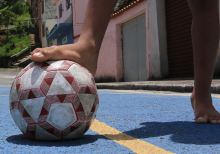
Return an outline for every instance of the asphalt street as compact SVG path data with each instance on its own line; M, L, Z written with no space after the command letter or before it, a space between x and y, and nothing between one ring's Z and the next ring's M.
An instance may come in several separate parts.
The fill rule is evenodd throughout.
M190 93L159 92L155 91L123 90L98 90L100 100L100 104L96 119L93 123L90 130L81 138L77 140L52 142L41 142L27 139L20 131L14 123L11 117L9 107L9 98L10 84L2 84L3 79L0 80L0 106L1 110L0 115L0 153L5 154L36 153L40 154L53 153L70 154L74 153L87 154L114 153L118 154L139 153L177 153L202 154L206 153L211 154L220 153L220 125L202 124L195 124L193 112L189 102ZM220 111L220 95L216 94L213 97L213 103L218 111ZM0 75L0 78L7 78L9 83L11 80L12 76L7 77L7 73Z

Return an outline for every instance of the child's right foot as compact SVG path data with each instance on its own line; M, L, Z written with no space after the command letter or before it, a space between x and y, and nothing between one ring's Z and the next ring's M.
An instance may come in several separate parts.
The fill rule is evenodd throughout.
M89 70L94 77L97 68L98 52L92 45L90 45L82 43L74 43L76 44L72 44L57 46L55 46L43 48L36 48L31 54L31 59L34 61L40 62L50 60L70 60L80 64L81 65Z
M195 118L195 122L198 123L207 123L216 124L220 124L220 113L217 111L216 110L212 104L212 99L210 94L210 96L206 98L202 98L196 99L195 95L196 94L192 93L191 100L192 107L194 111Z

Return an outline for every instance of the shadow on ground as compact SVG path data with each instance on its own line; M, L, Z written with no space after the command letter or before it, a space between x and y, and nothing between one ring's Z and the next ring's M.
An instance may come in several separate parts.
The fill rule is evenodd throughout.
M162 136L166 136L169 135L170 139L174 142L176 142L186 144L206 145L215 144L220 144L220 125L204 124L196 124L193 122L176 121L174 122L147 122L141 123L142 127L138 128L129 131L123 132L126 133L126 134L136 138L142 139L156 137L160 137L160 139L162 139L167 138ZM25 136L22 134L8 137L6 140L11 143L22 145L37 146L37 145L46 146L51 146L62 147L75 146L93 143L99 139L101 139L105 138L106 139L104 136L98 135L85 135L81 138L76 140L58 141L54 142L44 142L40 141L30 140ZM121 138L122 134L118 134L114 135L110 134L105 134L108 136L112 139L116 140L120 140L127 139L129 138Z
M220 144L220 125L204 124L197 124L193 122L176 121L174 122L145 122L140 124L144 126L143 127L137 128L129 131L125 131L126 134L136 138L142 139L156 137L160 137L160 139L162 139L167 138L162 136L170 135L170 139L174 142L176 142L186 144L208 145L213 144ZM112 135L108 134L108 136L110 136L118 140L118 135Z
M78 146L92 143L94 142L101 138L104 138L100 135L85 135L82 137L78 139L73 140L59 141L55 141L51 142L47 141L42 141L32 140L28 139L25 135L21 134L17 135L14 135L7 138L7 142L20 145L38 146L44 146L53 147L51 146L60 147Z

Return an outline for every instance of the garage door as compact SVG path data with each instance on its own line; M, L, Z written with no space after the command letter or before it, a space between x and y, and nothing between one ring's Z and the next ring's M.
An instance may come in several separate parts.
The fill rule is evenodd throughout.
M190 9L188 5L187 0L165 0L166 8L166 14L167 36L167 46L168 52L169 72L169 76L172 78L183 78L192 77L194 76L193 55L193 50L191 36L191 31L192 15Z
M146 19L145 18L145 14L143 14L123 24L122 25L122 34L123 42L122 40L123 46L123 53L124 73L124 81L143 81L147 80L146 59L146 27L145 23Z

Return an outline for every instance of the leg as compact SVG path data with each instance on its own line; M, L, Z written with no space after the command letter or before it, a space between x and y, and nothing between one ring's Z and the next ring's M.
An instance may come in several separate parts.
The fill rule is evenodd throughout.
M219 4L219 0L188 0L189 5L191 9L193 15L192 34L192 38L194 54L194 70L195 74L194 83L194 87L191 99L192 106L194 110L195 118L195 122L200 123L208 123L206 122L215 123L220 123L220 115L215 109L212 104L212 100L211 95L210 88L213 75L215 62L218 48L219 40L219 14L218 10Z
M98 56L101 44L106 30L111 17L111 15L117 2L117 0L109 0L111 1L103 0L90 0L88 4L86 15L83 26L81 35L78 42L74 44L63 45L59 46L43 48L39 48L35 49L32 53L31 59L35 61L58 60L71 60L76 62L80 64L86 68L94 75L96 71L97 65Z

